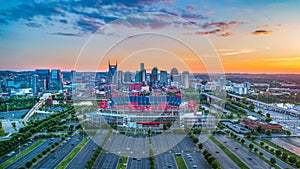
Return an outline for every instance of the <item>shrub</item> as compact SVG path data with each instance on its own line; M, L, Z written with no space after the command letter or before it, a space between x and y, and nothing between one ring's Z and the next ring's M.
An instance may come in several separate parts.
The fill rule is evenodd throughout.
M297 160L296 157L290 156L292 157L289 157L288 161L291 163L296 163Z
M38 160L37 159L35 156L32 160L33 164L34 163Z
M32 166L32 162L31 161L27 161L25 165L28 169L29 168Z
M42 154L37 154L39 155L36 157L41 158L44 156Z
M283 153L282 156L282 157L285 161L288 157L288 154L287 153Z

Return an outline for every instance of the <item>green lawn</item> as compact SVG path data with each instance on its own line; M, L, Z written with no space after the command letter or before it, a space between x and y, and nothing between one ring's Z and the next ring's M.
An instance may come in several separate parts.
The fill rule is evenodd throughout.
M177 162L178 169L187 169L187 167L185 163L183 158L181 157L183 156L175 156L176 164Z
M0 165L0 168L2 169L7 167L15 162L22 157L26 155L34 149L46 141L47 140L40 140L36 142L35 143L18 154L6 161Z
M231 158L240 168L245 169L251 169L243 162L234 154L228 149L224 146L212 136L209 138L219 147L227 154L227 156Z
M66 167L70 162L79 152L86 144L90 139L91 138L86 138L78 144L71 152L72 153L67 154L69 155L65 157L59 164L56 168L58 169L62 169L66 168Z
M120 160L117 166L117 169L126 169L127 167L128 157L126 156L122 156L121 155Z

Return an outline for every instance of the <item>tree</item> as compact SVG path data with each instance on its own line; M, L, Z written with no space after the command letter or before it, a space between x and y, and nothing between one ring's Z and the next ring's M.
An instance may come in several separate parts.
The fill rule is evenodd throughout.
M28 169L29 168L32 166L32 162L31 161L27 161L25 165Z
M261 124L259 125L258 126L256 129L257 132L260 133L262 132L262 125Z
M251 142L249 145L250 150L252 150L254 146Z
M203 148L203 144L201 143L199 143L198 146L199 149L202 149Z
M291 163L295 163L297 161L296 157L290 156L292 157L289 157L288 161Z
M37 159L35 156L32 160L33 164L34 163L38 160Z
M254 151L257 152L258 150L258 148L254 148Z
M252 102L249 106L250 111L251 110L254 110L255 108L255 106Z
M276 163L276 159L272 157L271 159L270 157L270 162L274 165Z
M296 163L296 167L299 168L300 168L300 161L299 159Z
M243 138L241 141L244 145L245 141Z
M283 153L279 150L276 150L275 153L278 157L279 156Z
M257 113L257 114L262 115L263 111L262 110L258 110Z
M267 113L266 116L267 118L271 118L270 115L270 113Z
M282 159L286 160L288 158L288 154L287 153L283 153L282 155Z
M271 136L272 134L270 130L267 130L266 133L267 136Z
M291 131L287 130L286 129L286 134L290 136L291 135Z
M166 124L163 124L163 130L167 130L167 128Z
M243 97L241 101L242 101L242 103L246 104L247 102L247 97Z
M264 142L260 142L260 145L263 146L264 144Z

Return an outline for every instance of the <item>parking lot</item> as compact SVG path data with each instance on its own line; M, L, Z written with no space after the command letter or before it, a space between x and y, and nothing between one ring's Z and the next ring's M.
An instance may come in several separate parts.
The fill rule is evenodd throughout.
M220 142L238 157L239 157L241 161L242 161L250 167L248 168L257 169L270 169L270 165L268 164L246 148L230 138L229 137L229 136L222 135L218 135L214 137Z
M49 153L44 159L40 161L32 168L37 169L46 169L55 168L78 144L82 141L82 137L77 136L71 137L69 138L71 139L64 140L67 142L63 143L56 148L54 152Z
M149 169L150 167L150 163L149 158L130 158L128 159L127 168L130 169Z
M160 134L162 135L155 136L151 138L152 140L153 150L155 155L157 155L164 152L169 151L171 150L172 152L179 151L197 151L197 149L195 145L191 140L189 137L184 134Z
M116 134L118 135L112 135L106 144L104 148L107 151L113 153L120 154L125 156L141 158L150 156L149 155L149 138L144 135L138 135L134 137L132 136L127 136L120 134Z
M80 151L72 160L66 168L69 169L80 168L84 168L87 162L90 160L94 153L93 148L97 148L98 146L93 140L89 140L89 141Z
M117 167L119 159L119 156L115 154L111 153L107 153L105 150L98 158L95 163L93 168L96 169L115 169Z
M168 169L173 168L171 169L176 169L178 168L176 162L174 155L174 153L169 153L168 152L158 155L154 156L155 164L155 168L162 169Z
M209 165L202 154L199 152L193 152L189 153L183 153L181 154L186 164L189 169L193 168L204 169L209 169L210 167Z

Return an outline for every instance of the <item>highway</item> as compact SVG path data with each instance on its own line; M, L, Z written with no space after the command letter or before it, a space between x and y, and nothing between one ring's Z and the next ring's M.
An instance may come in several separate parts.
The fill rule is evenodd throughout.
M257 156L251 151L250 151L239 143L230 138L229 138L225 135L215 135L217 136L213 136L226 147L233 153L242 161L246 164L247 164L249 168L254 169L270 169L270 165L268 164Z
M222 167L222 168L227 169L239 169L240 167L233 161L213 142L209 139L207 139L203 144L204 149L206 149L214 156L218 159L218 161Z
M70 140L66 140L66 143L63 143L56 148L54 152L50 153L44 158L40 161L34 166L33 165L33 169L51 169L56 167L78 144L82 141L82 137L76 136L72 137L70 137Z
M67 169L80 169L85 168L86 163L89 161L95 152L94 150L93 152L93 148L97 148L99 146L91 139L72 160L68 165L66 168Z
M28 161L32 160L33 157L37 157L38 154L42 153L42 151L43 151L49 147L50 147L51 140L49 139L46 140L46 141L37 147L29 153L24 156L18 160L14 163L7 167L8 168L18 168L22 166L25 166L25 163ZM58 142L59 140L57 137L56 139L52 141L54 142Z

